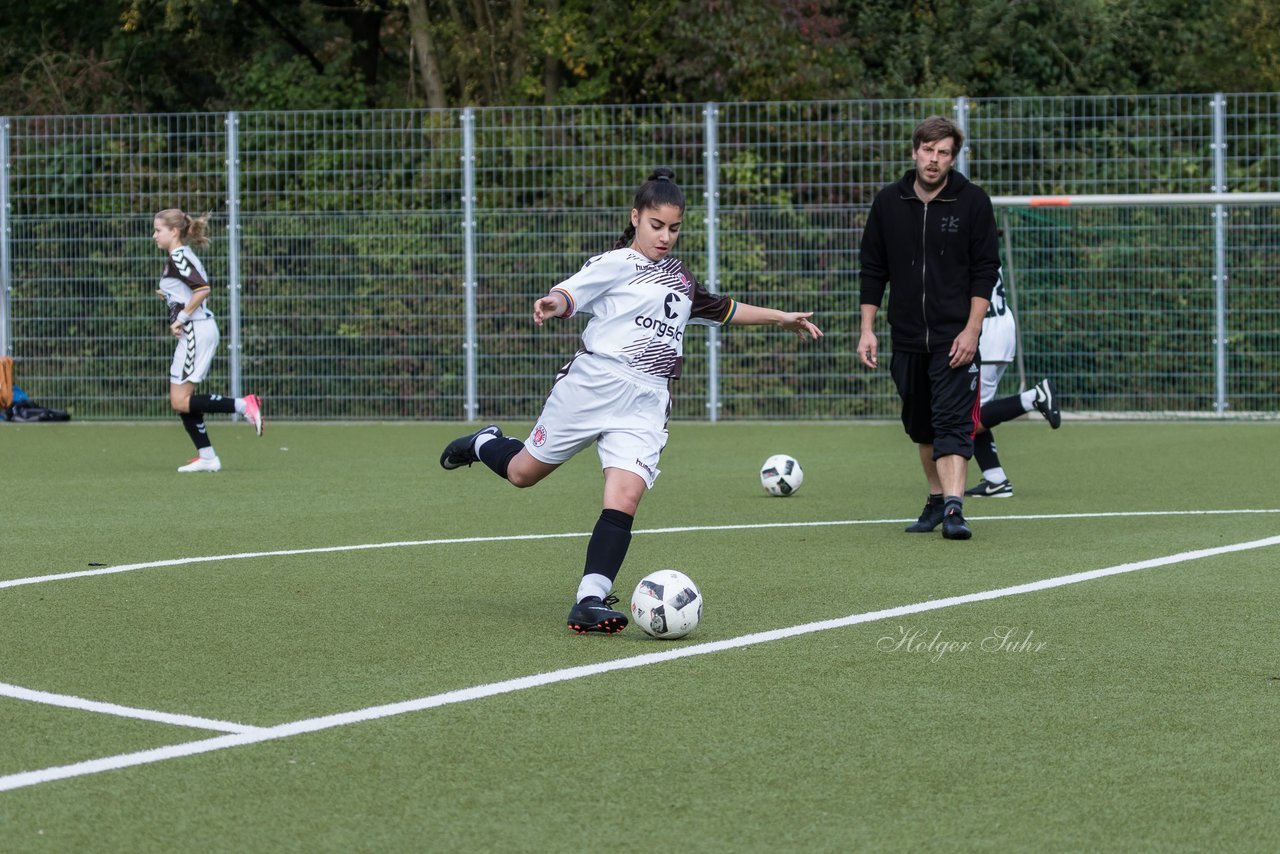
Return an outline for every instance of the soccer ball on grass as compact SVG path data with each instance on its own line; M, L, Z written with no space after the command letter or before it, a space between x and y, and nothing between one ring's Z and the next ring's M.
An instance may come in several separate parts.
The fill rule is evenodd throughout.
M652 572L641 579L634 591L630 605L631 616L644 632L655 638L674 639L686 636L699 624L703 601L699 589L687 575L674 569L663 569Z
M769 494L780 497L788 497L800 488L804 480L804 473L796 459L786 454L776 454L769 457L761 467L760 474L762 486Z

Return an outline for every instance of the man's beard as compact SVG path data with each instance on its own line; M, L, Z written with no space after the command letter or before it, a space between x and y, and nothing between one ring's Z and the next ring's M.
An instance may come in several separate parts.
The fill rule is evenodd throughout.
M923 170L917 169L917 173L916 182L925 190L931 192L940 188L944 185L947 177L947 172L941 170L938 177L932 181L928 180Z

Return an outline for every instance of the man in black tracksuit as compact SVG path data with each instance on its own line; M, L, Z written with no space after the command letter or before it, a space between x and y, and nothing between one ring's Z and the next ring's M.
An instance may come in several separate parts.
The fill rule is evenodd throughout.
M863 233L860 250L861 331L857 351L866 367L878 367L878 342L873 325L887 284L890 290L888 316L892 345L891 372L902 400L902 422L907 433L917 445L930 494L922 514L907 532L931 532L941 524L947 539L968 539L972 535L962 515L966 470L980 413L978 339L999 270L997 227L991 202L987 194L951 167L964 142L964 132L951 120L935 116L923 121L913 132L912 151L915 167L899 181L882 189L874 199Z

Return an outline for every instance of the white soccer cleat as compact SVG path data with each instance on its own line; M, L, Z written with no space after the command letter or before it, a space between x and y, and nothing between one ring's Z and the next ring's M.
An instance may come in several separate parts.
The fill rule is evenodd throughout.
M177 471L182 473L201 472L216 472L220 471L221 467L220 459L216 456L210 459L206 459L198 457L194 458L187 464L179 467Z
M257 436L262 436L264 429L264 425L261 400L256 394L245 395L244 399L246 410L244 414L245 418L254 428Z

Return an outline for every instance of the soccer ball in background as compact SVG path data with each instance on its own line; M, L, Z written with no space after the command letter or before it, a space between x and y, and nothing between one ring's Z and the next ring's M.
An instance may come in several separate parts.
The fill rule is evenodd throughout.
M760 476L763 488L771 495L782 497L790 496L803 484L804 474L797 460L785 454L776 454L768 458L761 467Z
M630 607L632 619L644 632L653 637L663 639L674 639L686 636L699 624L703 602L699 589L688 576L674 569L663 569L652 572L640 580L632 596Z

